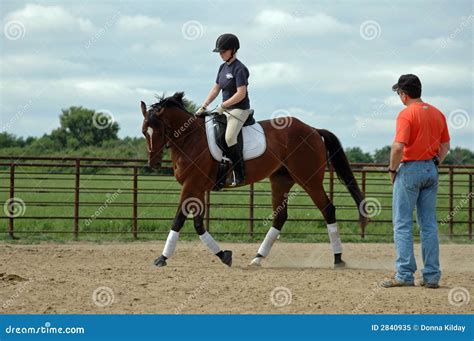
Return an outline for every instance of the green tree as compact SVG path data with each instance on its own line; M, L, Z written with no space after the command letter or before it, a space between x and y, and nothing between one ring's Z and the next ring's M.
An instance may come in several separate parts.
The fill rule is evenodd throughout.
M470 165L474 165L474 153L468 149L460 147L455 147L454 149L450 150L445 159L444 164L449 164L454 165L459 164Z
M67 147L76 149L82 146L100 146L104 141L113 140L118 140L118 136L119 126L117 122L114 122L112 117L106 113L99 112L81 107L73 106L67 109L63 109L60 118L60 128L52 132L51 137L55 140L59 141L61 144L65 142Z
M373 158L375 163L377 163L388 164L390 161L390 157L391 147L387 145L380 149L377 149L375 150Z
M353 147L351 148L346 148L345 152L350 162L371 163L373 162L372 156L368 153L363 152L361 148L359 147Z
M17 138L15 135L5 132L1 132L0 135L0 148L22 147L26 144L22 137Z

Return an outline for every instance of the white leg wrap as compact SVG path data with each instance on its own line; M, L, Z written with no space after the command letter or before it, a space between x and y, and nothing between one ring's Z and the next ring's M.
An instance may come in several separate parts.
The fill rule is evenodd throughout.
M273 227L271 227L267 233L263 242L258 250L258 254L259 254L265 257L268 255L274 243L278 236L279 236L280 232L279 230Z
M342 253L342 246L338 229L338 227L337 223L332 223L334 224L327 224L327 227L330 241L332 246L333 252L335 254Z
M178 232L171 230L167 238L163 252L163 256L167 257L167 258L171 257L175 250L179 236L179 232Z
M213 254L217 254L221 250L218 244L217 243L210 234L206 231L205 233L199 236L200 239L207 247Z

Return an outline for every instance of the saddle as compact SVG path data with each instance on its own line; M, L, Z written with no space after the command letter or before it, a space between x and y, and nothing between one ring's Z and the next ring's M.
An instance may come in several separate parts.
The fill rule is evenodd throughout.
M208 142L210 152L214 159L219 162L217 179L213 190L218 191L231 182L228 178L231 164L230 160L226 155L228 152L228 147L225 138L225 133L227 125L227 116L215 113L209 113L206 118L206 131ZM266 148L266 141L264 132L262 126L253 118L254 111L250 110L249 116L239 134L237 139L239 148L241 149L244 160L249 160L258 157L264 153Z
M227 118L225 115L213 114L212 118L214 125L213 123L215 134L215 138L217 146L223 151L224 157L228 152L228 147L225 139L225 135L227 124ZM250 110L250 114L244 124L243 127L249 126L255 124L256 122L253 116L255 110ZM237 144L241 152L243 153L243 134L242 130L238 133Z

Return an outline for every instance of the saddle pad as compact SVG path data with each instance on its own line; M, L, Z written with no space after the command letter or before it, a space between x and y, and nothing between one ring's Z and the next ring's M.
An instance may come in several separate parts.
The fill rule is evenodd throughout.
M244 160L248 160L256 158L262 155L266 149L266 140L263 128L257 121L257 123L242 128L243 142L243 154ZM209 149L214 159L220 162L222 160L223 154L222 150L217 145L215 136L214 123L211 118L206 117L206 132Z

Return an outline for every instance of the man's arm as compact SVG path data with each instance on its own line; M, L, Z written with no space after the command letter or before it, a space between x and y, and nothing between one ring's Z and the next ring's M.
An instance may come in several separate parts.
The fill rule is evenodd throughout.
M398 142L393 142L391 149L390 162L389 166L391 182L393 185L395 180L396 175L396 171L398 168L403 157L404 143Z
M400 142L393 142L391 149L390 162L389 168L392 170L397 170L397 169L401 162L403 156L403 152L405 144Z
M441 143L439 153L439 158L441 164L445 159L445 158L449 151L450 147L450 142L448 141L449 142Z

